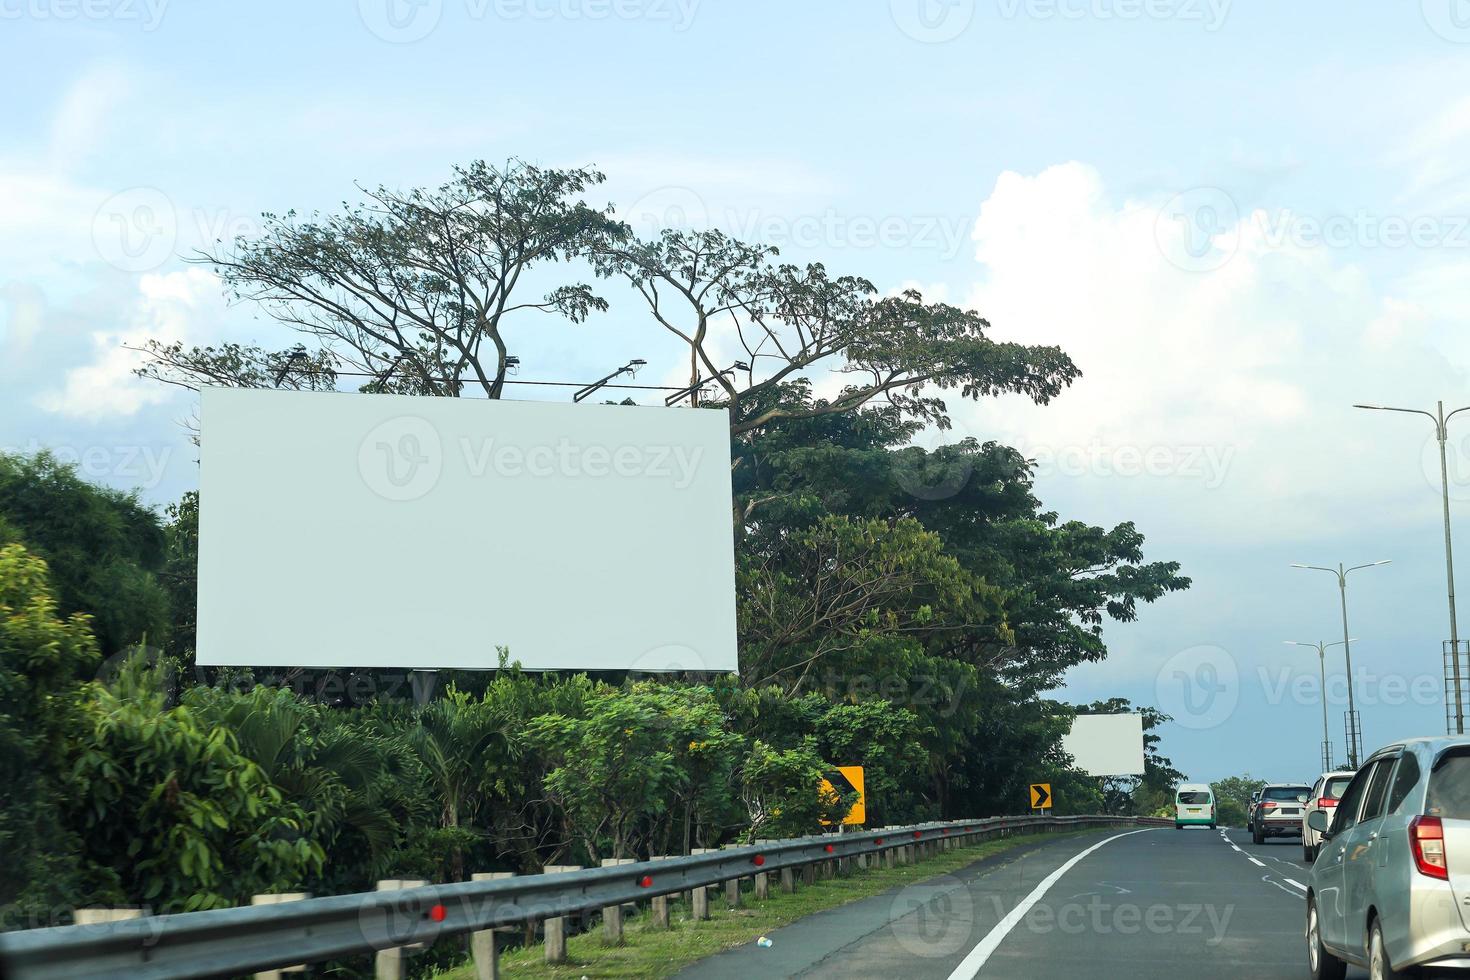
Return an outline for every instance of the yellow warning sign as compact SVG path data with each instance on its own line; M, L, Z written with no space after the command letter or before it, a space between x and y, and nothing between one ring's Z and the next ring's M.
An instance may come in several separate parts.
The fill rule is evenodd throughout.
M1031 808L1036 809L1052 809L1051 787L1049 783L1030 784Z
M842 789L844 793L855 789L858 799L840 823L846 825L861 825L865 823L864 771L862 766L838 766L837 777L848 785ZM836 795L838 790L829 779L822 779L819 785L819 792L823 798ZM823 820L822 824L827 825L831 822Z

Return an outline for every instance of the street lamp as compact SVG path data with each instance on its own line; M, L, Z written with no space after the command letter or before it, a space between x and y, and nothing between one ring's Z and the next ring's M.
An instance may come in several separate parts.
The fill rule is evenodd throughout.
M1349 761L1352 768L1357 769L1361 735L1359 720L1355 707L1346 600L1346 577L1352 571L1389 564L1392 560L1384 560L1346 568L1341 563L1335 568L1292 563L1292 567L1330 572L1337 577L1340 589L1346 669L1347 675L1348 712L1346 735Z
M610 374L576 391L573 396L574 402L580 402L624 373L634 377L639 369L645 366L647 362L642 359L634 359Z
M1445 414L1443 401L1438 401L1435 414L1424 410L1360 404L1354 404L1355 408L1425 415L1434 422L1439 449L1441 469L1444 534L1450 630L1450 639L1455 707L1456 734L1464 734L1462 684L1455 598L1450 519L1450 505L1446 450L1447 438L1447 423L1453 416L1470 408L1465 406Z
M1332 754L1329 730L1327 703L1327 692L1325 674L1325 649L1332 646L1343 645L1342 641L1310 643L1297 641L1283 641L1288 645L1294 645L1315 649L1319 655L1319 664L1321 675L1321 693L1324 737L1322 746L1323 772L1332 771Z
M719 372L707 378L697 380L688 387L666 397L665 404L670 407L686 397L695 396L693 401L697 402L697 394L706 384L718 377L732 374L738 371L750 371L749 365L743 361L736 361L732 366Z

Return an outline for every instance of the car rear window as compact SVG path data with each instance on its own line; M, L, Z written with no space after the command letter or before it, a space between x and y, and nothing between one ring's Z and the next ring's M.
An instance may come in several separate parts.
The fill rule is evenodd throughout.
M1330 778L1327 782L1321 797L1332 799L1340 799L1342 794L1351 781L1352 776L1339 776Z
M1183 791L1178 794L1178 802L1182 804L1192 804L1196 805L1209 803L1211 799L1210 793L1201 791Z
M1309 787L1301 786L1299 787L1271 787L1264 790L1263 799L1275 801L1296 801L1298 797L1309 793Z
M1470 819L1470 750L1462 751L1457 750L1441 757L1432 770L1428 787L1425 808L1426 814L1451 819Z

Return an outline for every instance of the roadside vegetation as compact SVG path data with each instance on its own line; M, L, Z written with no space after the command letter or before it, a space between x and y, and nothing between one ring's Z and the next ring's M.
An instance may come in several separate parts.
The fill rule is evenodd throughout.
M1159 714L1146 708L1149 766L1143 779L1096 781L1072 769L1058 742L1076 712L1131 710L1123 700L1071 706L1052 697L1068 667L1105 658L1104 624L1135 620L1141 606L1190 585L1175 562L1146 560L1143 534L1130 522L1106 529L1061 517L1035 497L1029 460L1003 444L967 438L926 449L910 444L919 432L949 429L948 397L1056 398L1079 372L1060 349L994 342L981 315L907 294L880 297L866 280L778 263L775 250L706 232L669 231L648 242L581 198L602 179L592 171L546 171L515 162L462 168L445 187L407 194L377 190L359 210L269 221L264 234L209 256L233 301L257 303L298 335L288 348L151 344L143 375L172 383L331 388L432 396L501 395L515 335L537 316L586 321L614 303L644 312L650 335L679 341L697 378L725 367L715 349L752 349L753 371L719 375L701 406L731 418L740 672L732 675L524 674L506 649L496 671L440 673L430 688L399 672L198 668L193 653L199 498L192 493L159 512L134 495L90 485L48 455L0 455L0 906L0 929L59 924L77 904L147 905L158 913L231 906L270 890L329 894L369 889L377 878L461 879L476 871L521 871L811 832L846 812L852 797L819 795L818 782L837 765L864 765L870 824L1022 812L1028 782L1050 781L1058 812L1157 813L1179 777L1158 750ZM473 514L467 520L515 520L515 514ZM836 367L851 383L828 391Z

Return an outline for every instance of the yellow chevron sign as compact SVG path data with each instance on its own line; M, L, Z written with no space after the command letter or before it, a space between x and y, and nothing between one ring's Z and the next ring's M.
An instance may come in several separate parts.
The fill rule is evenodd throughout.
M865 823L864 771L862 766L839 766L837 771L839 777L847 783L849 788L857 792L859 797L841 823L845 825L861 825ZM821 779L819 786L819 792L824 799L830 796L836 796L838 791L828 779ZM830 825L829 821L823 820L822 825Z
M1049 783L1030 784L1031 808L1036 809L1044 809L1048 810L1052 808L1052 802L1051 787Z

